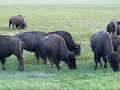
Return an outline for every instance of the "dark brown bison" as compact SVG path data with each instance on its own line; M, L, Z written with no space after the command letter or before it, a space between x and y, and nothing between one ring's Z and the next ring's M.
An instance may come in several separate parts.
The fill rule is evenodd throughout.
M41 57L40 52L41 47L40 49L41 45L40 47L41 43L41 40L44 39L42 38L48 35L47 33L34 31L33 32L29 32L19 33L15 35L15 36L19 38L23 41L25 45L24 49L28 51L35 52L35 55L38 61L39 64L39 58Z
M112 34L116 35L117 31L117 28L120 23L118 23L120 22L116 20L112 20L107 26L107 32L111 35Z
M22 55L23 51L24 45L22 41L16 37L4 35L0 35L0 58L3 68L4 71L6 69L4 65L6 61L6 57L8 57L13 54L16 56L19 62L19 66L18 69L20 70L24 70L24 64Z
M91 38L90 42L91 44L91 48L94 53L94 55L95 67L94 67L96 71L98 62L102 63L101 62L101 57L102 57L104 62L105 62L104 68L108 67L107 66L107 57L109 60L109 62L113 70L114 71L118 71L119 69L118 67L116 70L116 65L113 65L114 60L112 59L115 58L113 59L118 60L118 58L117 57L112 57L113 54L117 56L118 54L115 53L113 49L111 36L106 32L102 31L95 33ZM102 64L101 65L102 67Z
M44 61L46 61L46 60L48 56L51 60L51 62L53 62L56 66L59 70L60 68L59 64L61 60L63 61L68 65L69 69L76 69L77 68L76 63L76 59L74 53L69 51L67 48L66 44L63 38L55 34L51 34L43 38L41 43L42 45L41 44L42 48L42 53Z
M10 29L11 24L13 29L15 25L17 29L19 26L19 29L23 29L27 27L26 22L24 22L24 18L20 15L16 15L18 16L12 16L9 20L9 27Z
M80 44L76 44L73 39L70 33L69 33L65 31L56 31L54 32L50 32L47 34L56 34L60 36L65 40L67 47L69 51L74 52L75 55L80 55L81 51L81 47Z

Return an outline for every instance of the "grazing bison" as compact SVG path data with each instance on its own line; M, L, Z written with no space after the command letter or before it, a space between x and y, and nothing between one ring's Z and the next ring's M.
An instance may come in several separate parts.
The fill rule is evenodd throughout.
M6 57L8 57L13 54L16 56L19 62L19 68L17 69L22 70L24 70L24 64L22 55L23 51L24 45L22 41L16 37L4 35L0 35L0 58L3 68L4 71L6 69L4 65L6 61Z
M111 34L115 34L115 36L117 32L117 28L120 23L118 23L120 22L116 20L112 20L107 26L107 31L111 36Z
M112 56L113 54L117 56L118 54L115 53L113 49L111 37L107 32L102 31L95 33L91 38L90 43L91 41L91 48L94 53L94 55L95 67L94 67L96 71L97 67L97 65L99 61L102 67L101 60L100 60L102 56L104 62L105 62L104 68L106 68L107 64L107 59L105 58L109 57L112 57ZM118 58L117 57L113 57L114 58L110 58L109 59L110 63L109 61L110 65L114 64L113 63L115 61L112 59L115 58L114 59L118 60ZM115 71L115 69L113 67L116 67L116 65L110 67L112 67L112 69ZM113 61L113 62L110 62L112 61Z
M19 38L23 41L25 45L24 49L28 51L35 52L35 55L38 61L39 64L40 52L40 48L41 50L40 45L42 44L40 44L43 37L47 36L49 34L42 32L32 31L34 32L27 32L16 34L15 36Z
M53 32L49 32L48 34L56 34L60 36L65 40L67 47L69 51L73 51L75 55L80 55L81 49L81 48L80 44L76 44L73 40L71 34L65 31L57 31Z
M16 15L18 16L12 16L9 20L9 28L10 28L11 24L13 29L15 24L16 28L20 27L19 28L19 29L23 29L27 27L26 22L24 22L24 18L20 15Z
M63 38L55 34L50 34L52 35L49 35L43 38L41 43L42 45L41 44L42 48L42 53L44 61L46 61L47 56L48 57L52 60L50 61L53 62L56 66L59 70L60 68L59 64L61 60L63 61L68 65L69 69L76 69L77 68L76 63L76 59L74 53L69 51L67 48L66 44Z

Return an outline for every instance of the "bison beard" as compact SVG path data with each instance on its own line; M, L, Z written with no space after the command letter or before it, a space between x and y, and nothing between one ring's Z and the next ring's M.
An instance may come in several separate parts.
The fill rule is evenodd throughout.
M43 38L41 43L42 49L42 53L43 57L42 58L44 59L45 63L48 56L50 60L50 61L54 63L59 70L60 68L59 64L61 60L63 61L68 65L69 69L76 69L77 68L76 63L76 59L74 53L68 51L67 47L63 38L55 34L50 34L52 35L49 35Z
M4 58L8 57L13 54L16 56L19 62L19 66L18 69L20 70L24 70L24 64L22 55L23 51L24 45L22 41L16 37L9 36L5 35L0 35L0 58L3 68L4 71L6 69L4 65L6 61L6 59Z

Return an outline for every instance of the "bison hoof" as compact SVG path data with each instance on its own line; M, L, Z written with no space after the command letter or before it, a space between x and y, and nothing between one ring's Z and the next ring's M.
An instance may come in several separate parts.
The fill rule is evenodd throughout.
M22 69L18 68L19 71L23 71L25 69Z
M6 68L3 68L3 70L6 70Z
M47 63L45 62L42 64L47 65Z

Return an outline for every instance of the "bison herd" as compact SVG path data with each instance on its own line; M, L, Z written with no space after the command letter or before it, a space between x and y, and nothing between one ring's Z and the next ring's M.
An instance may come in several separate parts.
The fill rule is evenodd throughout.
M102 67L101 58L102 58L105 64L104 63L104 68L108 67L107 66L107 61L109 62L111 67L113 70L114 71L120 71L120 36L116 36L120 34L119 31L120 33L120 21L114 20L112 20L107 26L107 32L103 31L100 31L96 33L92 36L90 40L91 46L91 48L94 54L94 59L95 65L94 69L97 69L97 66L99 62L101 67Z
M61 60L62 61L65 62L69 69L75 69L77 68L76 63L76 56L81 54L81 45L74 42L74 41L71 34L65 31L60 31L50 32L46 33L46 32L33 31L31 32L27 32L19 33L14 36L4 35L0 35L0 58L2 65L3 70L7 69L5 67L6 57L8 57L13 54L16 56L19 62L19 65L18 70L22 71L23 69L24 71L24 62L22 54L23 54L23 50L26 50L34 53L37 59L37 63L39 63L40 58L41 59L43 60L45 65L47 65L47 58L48 58L52 66L52 64L55 64L58 70L60 68L59 64ZM94 69L96 70L99 62L101 67L103 66L101 61L101 57L102 58L105 64L104 63L104 68L107 68L107 63L108 61L113 71L119 71L120 69L120 36L116 36L120 34L120 21L114 20L112 20L107 26L107 32L103 31L100 31L96 33L92 36L90 40L91 48L94 54L94 59L95 65ZM16 15L18 16L12 16L9 20L9 30L12 24L12 28L14 29L14 25L16 28L23 29L27 27L27 26L26 22L25 22L23 17L20 15Z

